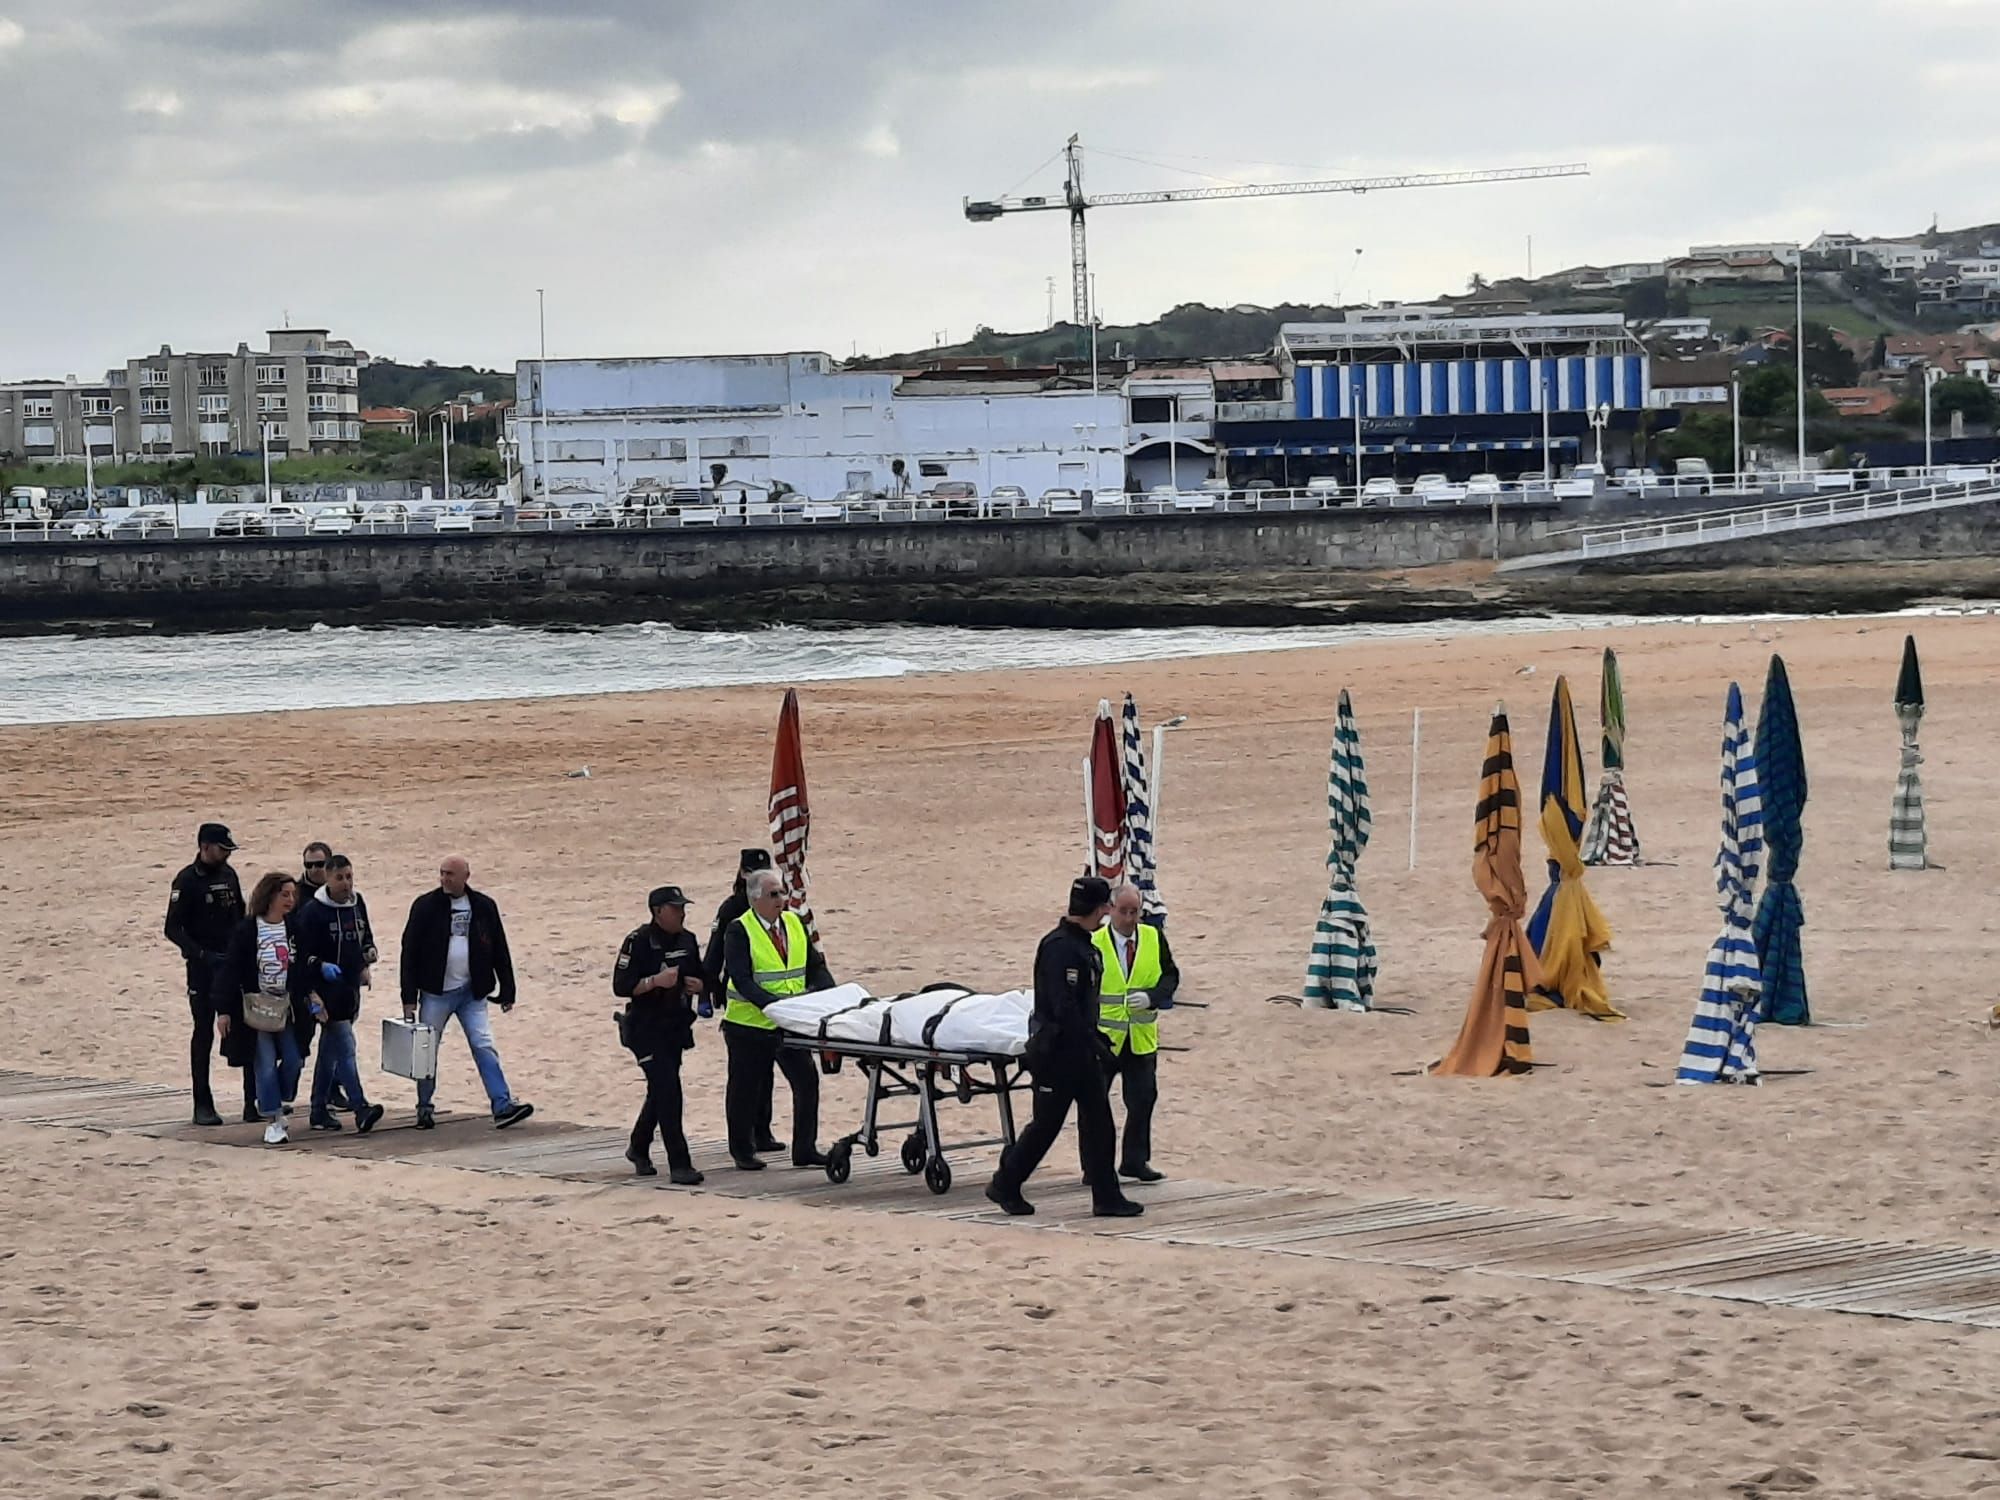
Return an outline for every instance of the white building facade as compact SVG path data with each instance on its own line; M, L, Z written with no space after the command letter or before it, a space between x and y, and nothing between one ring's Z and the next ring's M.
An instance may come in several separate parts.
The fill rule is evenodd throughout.
M853 489L891 496L919 493L945 481L970 482L984 495L999 485L1016 485L1034 496L1049 488L1121 489L1124 483L1125 403L1119 392L967 375L911 378L892 372L843 369L825 353L521 361L514 425L526 493L621 502L635 494L736 483L759 489L780 485L819 500Z
M1690 245L1688 256L1693 259L1713 260L1767 257L1787 266L1796 266L1800 258L1800 247L1792 242L1757 242L1750 243Z

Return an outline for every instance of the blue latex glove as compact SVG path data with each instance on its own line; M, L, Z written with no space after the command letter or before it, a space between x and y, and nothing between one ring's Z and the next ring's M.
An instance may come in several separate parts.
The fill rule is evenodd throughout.
M331 962L321 962L320 971L323 979L329 983L337 984L343 981L343 971L338 965Z

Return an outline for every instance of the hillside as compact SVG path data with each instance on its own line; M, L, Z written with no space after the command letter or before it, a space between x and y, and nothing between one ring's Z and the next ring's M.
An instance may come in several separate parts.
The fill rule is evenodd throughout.
M463 392L479 391L487 401L510 399L516 394L513 374L467 366L450 366L427 360L418 366L380 360L361 369L358 384L360 406L403 406L425 411L439 406Z

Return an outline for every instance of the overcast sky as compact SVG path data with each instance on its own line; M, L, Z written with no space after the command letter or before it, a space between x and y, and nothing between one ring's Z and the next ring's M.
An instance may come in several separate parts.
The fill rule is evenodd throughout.
M1107 321L1146 319L1174 304L1413 298L1525 269L1532 234L1535 269L1676 254L1691 241L1808 238L1826 227L1879 234L2000 219L2000 0L1516 0L1274 0L1238 7L1145 0L834 0L541 0L339 0L0 0L0 378L84 374L157 347L227 349L281 322L326 327L381 355L505 365L536 350L536 286L547 287L550 355L901 349L991 326L1027 329L1068 308L1067 233L1057 213L966 223L961 198L1059 187L1062 140L1080 131L1096 191L1588 161L1588 180L1219 204L1105 208L1090 219L1092 260Z

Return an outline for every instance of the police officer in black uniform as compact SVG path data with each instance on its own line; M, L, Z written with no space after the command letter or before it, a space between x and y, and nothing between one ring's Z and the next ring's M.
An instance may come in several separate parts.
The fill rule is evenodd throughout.
M1027 1128L1004 1155L985 1195L1010 1215L1029 1215L1035 1210L1020 1192L1058 1135L1073 1103L1077 1106L1081 1151L1097 1217L1129 1217L1143 1214L1143 1207L1124 1196L1114 1169L1115 1129L1108 1097L1107 1046L1098 1028L1102 958L1091 937L1110 911L1111 889L1104 879L1086 875L1072 883L1065 917L1040 942L1034 968L1034 1008L1024 1060L1033 1075L1033 1115Z
M628 1002L621 1024L622 1038L639 1063L647 1084L646 1101L634 1125L626 1156L639 1176L658 1175L650 1157L651 1139L656 1127L668 1153L670 1181L680 1185L699 1185L705 1176L693 1167L682 1125L683 1098L680 1074L682 1053L693 1046L693 995L704 993L701 952L696 937L685 928L686 898L677 885L654 888L649 897L651 920L625 937L612 976L613 994Z
M188 1002L191 1014L190 1062L195 1125L216 1126L225 1123L216 1111L210 1085L210 1056L215 1030L215 977L246 910L239 880L228 858L237 847L226 825L205 822L198 831L198 857L175 876L164 926L165 937L179 949L185 961ZM255 1104L253 1069L243 1068L244 1121L261 1120Z
M747 876L755 871L774 868L772 852L767 848L745 848L740 851L738 870L731 893L718 908L707 946L703 968L709 992L718 1007L723 1003L727 983L725 945L727 931L750 909L745 887ZM754 1128L754 1151L759 1154L781 1153L788 1149L773 1133L772 1098L768 1088L760 1096Z

